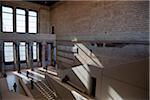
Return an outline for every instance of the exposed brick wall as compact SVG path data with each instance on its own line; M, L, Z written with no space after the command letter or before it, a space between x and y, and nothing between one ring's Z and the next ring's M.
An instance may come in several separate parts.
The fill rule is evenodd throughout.
M59 36L72 35L85 35L90 34L94 35L103 33L107 32L108 34L115 33L123 33L148 32L148 27L149 17L148 15L149 11L148 6L149 8L149 3L145 1L146 2L138 1L92 1L87 2L81 1L76 2L65 2L51 9L50 14L51 12L51 25L55 25L55 32L59 38Z
M86 2L82 1L77 1L75 2L63 2L59 4L52 7L50 11L50 22L55 28L55 32L58 40L57 42L57 46L69 46L70 41L67 45L66 41L59 41L59 39L66 40L73 39L67 37L74 37L78 40L106 40L105 39L114 41L120 38L120 40L125 41L131 40L135 41L148 40L149 26L149 2L143 1L92 1ZM88 41L89 45L84 43L81 43L86 46L88 50L92 50L92 51L98 59L104 66L103 70L92 66L90 70L93 77L96 77L96 94L95 98L98 100L119 99L118 97L122 98L126 100L131 99L147 99L148 97L148 45L139 44L135 45L128 45L121 48L111 47L105 47L91 46L90 41ZM70 77L72 77L70 70L67 71L69 73L63 72ZM68 64L58 63L58 68ZM117 95L111 95L110 91L119 94ZM108 98L110 94L113 98ZM61 59L65 62L64 58ZM68 69L71 68L69 65ZM59 50L59 48L56 49ZM57 56L58 58L58 53ZM78 82L73 82L76 83Z

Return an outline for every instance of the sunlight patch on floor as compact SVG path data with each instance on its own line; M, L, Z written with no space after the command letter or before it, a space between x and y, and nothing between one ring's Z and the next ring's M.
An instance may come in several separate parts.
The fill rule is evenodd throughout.
M43 75L34 71L30 70L26 70L33 74L39 76L43 78L45 78L45 75Z
M39 70L52 74L56 76L58 75L56 72L48 70L42 68L38 68Z
M31 81L31 79L22 74L21 74L16 71L11 73L16 74L14 75L18 76L23 79L27 81Z

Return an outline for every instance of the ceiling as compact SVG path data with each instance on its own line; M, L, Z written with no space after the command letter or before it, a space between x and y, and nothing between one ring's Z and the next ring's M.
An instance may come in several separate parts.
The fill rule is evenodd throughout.
M59 1L57 0L49 0L41 1L43 0L39 1L41 0L38 1L28 0L26 1L30 2L43 5L46 6L51 6L57 2Z

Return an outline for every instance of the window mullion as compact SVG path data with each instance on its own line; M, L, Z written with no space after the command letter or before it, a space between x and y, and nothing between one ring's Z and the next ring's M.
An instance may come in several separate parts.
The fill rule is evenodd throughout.
M28 11L26 9L26 16L25 14L26 20L26 33L29 33L28 26Z
M16 10L14 10L13 17L13 29L15 33L16 31Z

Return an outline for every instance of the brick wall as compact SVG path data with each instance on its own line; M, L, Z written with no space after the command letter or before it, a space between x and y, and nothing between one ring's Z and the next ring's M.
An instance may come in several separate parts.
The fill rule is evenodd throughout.
M67 40L76 40L86 46L88 51L86 51L87 54L91 49L95 56L93 58L97 58L100 63L105 66L104 68L90 67L89 65L90 71L90 75L96 78L96 94L95 98L98 100L107 100L112 99L116 100L141 99L148 99L148 49L149 45L147 43L149 40L148 36L149 32L149 2L145 1L90 1L87 2L81 1L72 2L62 2L53 6L50 10L50 24L55 27L55 30L57 42L57 47L64 46L64 50L61 52L64 57L60 58L58 54L57 55L58 60L60 60L63 62L57 62L59 68L65 66L66 70L68 68L67 74L64 70L64 74L68 75L71 79L72 76L70 70L71 66L66 63L62 63L65 62L64 58L75 58L68 53L65 50L66 47L70 46L71 43L76 44L76 42L72 42ZM127 42L133 41L131 42L139 42L142 44L132 44L122 45L122 47L112 47L98 46L99 41L108 41L112 42L117 40ZM74 80L74 84L80 86L78 82ZM146 41L146 45L141 43L141 41ZM86 56L82 55L81 56L86 59ZM56 49L60 54L59 48ZM63 52L65 51L65 55Z
M91 1L87 2L81 1L83 2L80 1L76 2L65 2L56 6L52 8L50 12L51 14L51 25L55 26L55 34L56 32L58 39L60 36L73 35L92 35L90 34L94 35L106 33L108 34L119 33L127 33L144 32L148 32L148 25L149 19L148 12L149 14L148 6L149 6L148 2L136 1Z

